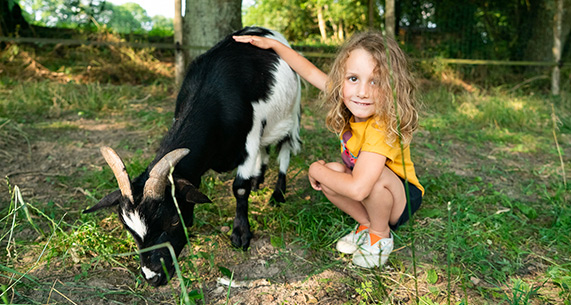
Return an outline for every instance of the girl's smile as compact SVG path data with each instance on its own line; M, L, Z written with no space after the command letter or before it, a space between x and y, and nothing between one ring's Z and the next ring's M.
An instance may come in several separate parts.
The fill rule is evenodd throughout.
M343 87L343 101L345 105L353 115L356 122L361 122L366 120L375 114L375 105L374 94L377 86L374 80L374 71L376 63L368 52L363 49L356 49L351 52L346 62L345 71L346 69L345 79Z
M368 106L372 104L370 103L366 103L355 101L352 102L360 106Z

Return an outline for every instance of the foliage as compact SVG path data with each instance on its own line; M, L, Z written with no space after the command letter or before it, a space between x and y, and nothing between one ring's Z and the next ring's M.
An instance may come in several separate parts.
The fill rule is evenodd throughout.
M290 40L303 41L313 41L330 42L331 40L339 42L350 35L355 32L364 30L367 24L367 9L368 1L332 0L259 0L247 9L243 19L244 25L257 25L277 29L286 35ZM326 25L327 32L325 37L321 36L318 24L320 17ZM322 12L322 17L319 16L319 12Z
M8 9L11 11L13 8L16 3L17 5L18 0L7 0L8 2Z
M302 4L305 2L302 0L267 0L263 1L256 1L254 5L250 6L243 17L243 25L256 25L269 27L277 30L284 34L290 40L294 37L301 37L305 34L309 37L316 36L314 19L310 11L303 9Z
M169 37L174 35L174 29L173 20L172 18L168 18L160 15L156 15L152 17L151 16L152 28L148 33L150 37L151 36Z
M512 0L508 1L466 0L457 1L451 0L405 0L396 2L396 15L399 29L398 34L399 38L414 57L427 58L438 56L448 58L519 60L525 60L533 29L541 26L546 36L550 36L552 26L546 28L538 12L546 1L528 1ZM275 28L285 33L290 40L307 43L317 42L337 44L356 31L362 31L368 28L368 1L306 0L259 0L245 11L244 25L259 25ZM377 29L383 29L384 15L384 2L372 0L375 8L373 26ZM550 54L542 54L546 61L552 58ZM324 26L325 33L320 33L320 21ZM563 36L563 43L569 39Z
M534 13L537 9L535 0L531 2L523 1L468 1L434 0L436 1L426 1L424 5L432 5L433 13L429 19L438 29L440 33L451 35L446 43L446 49L442 49L445 53L439 54L446 57L459 58L515 59L522 59L522 45L529 37L532 28L529 23L532 19Z
M103 12L106 2L103 0L20 0L20 3L23 7L28 8L29 18L31 22L44 26L55 27L84 28L92 26L94 21Z
M105 9L96 19L100 24L105 25L114 31L114 32L121 33L142 32L144 30L150 30L152 21L145 10L138 4L132 2L117 6L107 2Z
M20 0L20 4L26 9L24 13L30 21L37 25L53 27L62 27L88 29L100 28L104 27L116 33L149 33L150 35L163 36L173 35L173 28L172 19L161 16L157 16L149 17L147 13L139 4L132 2L121 5L117 5L101 0Z
M540 49L535 43L537 37L552 37L552 25L544 18L553 14L553 4L547 0L533 1L511 0L507 1L471 0L405 0L396 2L396 14L399 38L409 53L416 58L442 57L447 58L517 60L551 60L552 56L550 48L538 50L536 54L529 50L529 46ZM368 30L369 26L369 1L373 5L372 23L374 29L383 29L384 15L384 2L379 0L256 0L243 11L243 24L265 26L282 32L290 41L307 44L322 43L338 45L355 32ZM101 0L19 0L20 4L28 11L24 13L36 25L92 29L105 27L116 33L146 33L163 36L173 34L172 20L162 17L150 17L139 5L132 3L117 6ZM564 25L563 46L571 35ZM569 11L569 1L565 1L565 11ZM570 56L571 52L566 51L564 56ZM9 0L12 6L16 0Z

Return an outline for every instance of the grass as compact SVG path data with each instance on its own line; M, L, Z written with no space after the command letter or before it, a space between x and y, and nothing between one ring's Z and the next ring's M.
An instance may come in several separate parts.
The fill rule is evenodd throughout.
M341 303L470 304L571 304L571 245L568 236L571 225L567 172L571 165L571 113L568 89L559 99L541 93L542 88L527 88L511 91L505 86L470 92L433 80L421 90L424 106L421 115L421 128L414 138L412 153L421 181L427 191L422 206L410 223L395 233L395 249L386 268L379 270L353 269L347 264L348 257L336 253L333 244L355 224L352 220L330 204L323 195L312 190L306 179L308 165L316 159L334 160L338 158L338 141L324 126L324 114L312 90L304 91L302 125L303 152L292 158L289 174L287 203L275 208L267 204L277 172L268 171L270 185L251 195L250 220L255 238L263 247L244 252L230 248L228 239L235 209L230 189L233 173L209 173L203 177L202 189L215 203L197 206L189 244L178 261L180 272L167 288L158 290L148 287L138 272L136 246L113 213L83 214L79 213L116 187L112 172L103 164L96 148L103 144L118 148L132 178L145 169L169 124L174 103L174 89L164 80L139 86L104 84L95 80L82 82L62 82L54 79L34 81L0 77L0 161L11 165L1 175L9 175L0 189L0 301L4 303L176 303L198 303L211 301L217 276L231 278L249 273L240 266L268 271L268 284L275 292L259 291L261 285L257 278L235 279L258 284L249 291L295 302L292 296L278 294L288 281L301 294L311 290L302 283L311 283ZM222 303L235 304L241 288L226 287L218 299ZM412 261L412 246L415 251L416 273ZM35 172L31 163L46 167ZM321 276L327 272L335 272L335 276ZM323 301L312 295L305 299ZM137 59L139 67L146 64Z

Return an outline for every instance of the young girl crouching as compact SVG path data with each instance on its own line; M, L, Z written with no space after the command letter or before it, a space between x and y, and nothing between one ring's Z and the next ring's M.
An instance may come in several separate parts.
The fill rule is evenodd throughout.
M234 36L235 41L247 43L266 49L271 48L302 77L322 91L325 102L331 107L326 120L326 126L339 135L342 163L319 160L310 165L308 176L312 187L321 192L336 206L358 222L355 230L340 239L336 246L337 250L353 255L352 261L356 265L367 268L377 267L384 264L393 249L393 238L391 232L406 222L421 205L424 190L417 177L410 153L410 143L414 132L418 125L418 115L415 105L415 86L405 55L394 40L376 32L355 34L340 50L328 76L294 50L272 39L258 36Z

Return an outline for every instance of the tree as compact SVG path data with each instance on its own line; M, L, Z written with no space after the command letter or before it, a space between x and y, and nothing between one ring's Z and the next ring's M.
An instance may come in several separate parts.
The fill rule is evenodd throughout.
M23 15L19 4L14 0L0 0L0 36L8 36L12 35L17 32L21 29L28 29L29 25Z
M149 35L154 36L161 36L165 37L168 36L172 36L174 33L173 19L172 18L168 18L160 15L156 15L156 16L151 17L152 28L149 32Z
M289 40L318 40L322 42L341 41L356 31L361 31L367 28L369 0L360 0L356 1L348 0L266 0L257 2L247 10L244 20L246 24L256 24L275 29L283 33Z
M333 41L341 42L345 40L346 37L357 31L364 31L368 26L368 10L369 6L368 1L364 0L355 1L351 0L327 0L328 3L324 7L325 9L324 14L326 17L332 34L330 36Z
M398 2L400 26L407 27L407 33L417 31L416 39L423 41L422 51L431 50L432 52L423 56L440 56L458 58L471 58L537 61L552 61L553 35L553 25L557 1L549 0L524 1L518 0L496 1L490 0L404 0ZM571 20L571 0L564 0L564 12L562 28L562 44L569 40L571 24L565 20Z
M185 66L184 54L181 48L183 44L183 29L182 6L182 0L175 0L175 8L173 24L174 30L174 42L176 46L175 53L175 83L178 89L181 85L184 78Z
M395 0L386 0L385 3L385 27L386 35L390 37L395 37L396 31L396 21Z
M116 6L110 3L107 3L103 12L97 17L97 21L101 24L105 24L115 32L120 33L127 33L147 31L151 29L152 21L145 10L138 4L134 3L128 3L118 6Z
M98 17L103 12L106 3L105 0L19 0L24 6L29 7L33 10L31 17L35 24L50 27L66 27L70 28L81 27L87 27L92 26Z
M212 47L221 39L232 32L242 28L241 15L241 0L186 0L186 7L184 21L184 44L188 46ZM191 60L206 50L204 49L196 49L192 48L186 53Z
M545 61L554 61L553 57L554 25L555 16L557 11L557 1L551 1L543 0L539 2L536 12L537 14L532 18L527 20L531 26L531 31L524 50L525 57L530 60ZM571 0L563 0L563 13L561 31L561 46L570 46L569 40L571 39L571 9ZM568 57L569 59L569 53L567 53Z
M307 8L307 1L303 0L265 0L263 1L257 1L247 10L243 20L245 25L258 25L274 29L282 33L289 40L301 40L302 37L307 38L319 37L319 33L314 18L313 11Z

